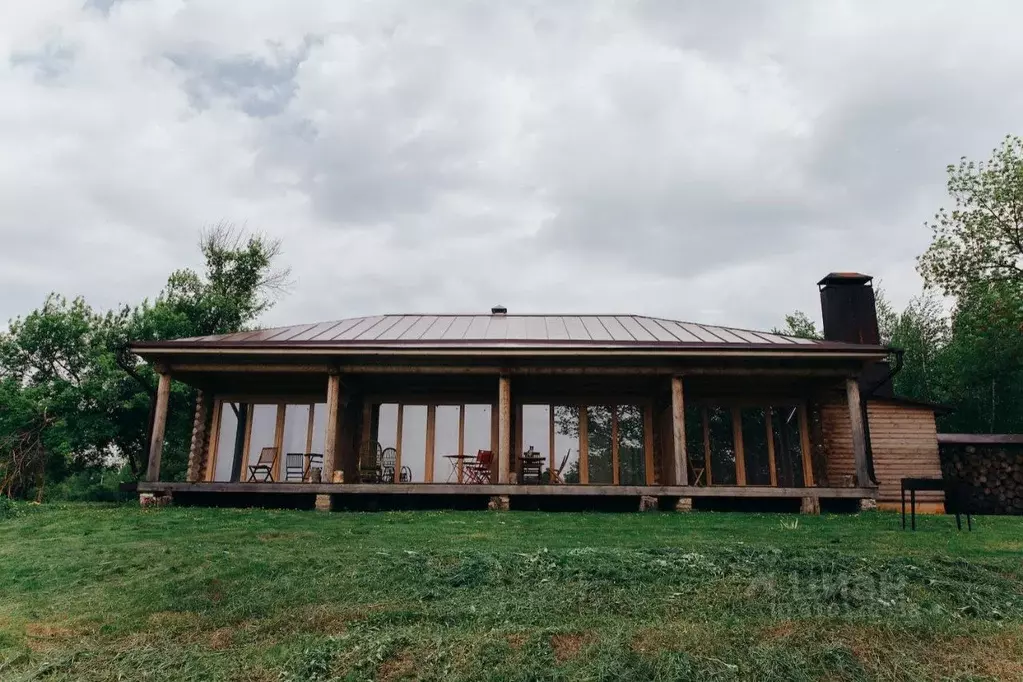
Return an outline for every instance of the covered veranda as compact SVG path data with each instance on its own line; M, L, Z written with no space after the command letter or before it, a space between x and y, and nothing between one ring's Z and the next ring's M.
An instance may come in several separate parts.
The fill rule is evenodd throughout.
M327 508L340 496L482 496L500 508L516 497L636 497L641 503L688 507L696 499L793 499L815 512L823 499L869 500L877 492L869 477L857 378L865 365L885 355L875 347L715 350L698 348L624 352L488 349L374 353L307 351L299 355L262 348L219 348L217 352L190 352L203 347L139 348L161 374L147 480L137 486L141 494L218 497L218 504L254 495L314 495L318 507ZM199 388L187 481L160 481L162 433L171 378ZM856 466L852 480L837 480L830 468L823 430L847 428ZM839 428L820 421L820 404L845 402L850 421Z

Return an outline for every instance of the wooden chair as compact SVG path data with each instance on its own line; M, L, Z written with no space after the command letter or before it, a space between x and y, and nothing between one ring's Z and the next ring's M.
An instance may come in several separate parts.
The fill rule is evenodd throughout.
M521 475L520 482L528 484L540 484L543 466L543 460L541 454L531 447L528 451L524 453L521 459L520 474Z
M494 454L492 450L478 450L475 461L466 464L463 469L463 477L468 483L479 484L485 484L490 482L491 470Z
M382 450L380 461L381 482L388 483L395 483L395 470L397 466L397 450L391 446ZM406 466L402 466L398 476L397 481L401 483L406 483L411 482L412 472L410 467Z
M257 463L248 467L250 475L249 474L248 482L257 482L256 475L261 473L263 477L259 482L274 482L273 473L277 463L278 452L276 447L264 447L261 451Z
M692 460L687 453L688 467L692 480L691 486L701 486L701 479L703 479L702 485L706 485L706 463L700 467L695 466Z
M382 450L380 444L375 441L369 441L360 450L358 466L358 478L360 482L367 483L376 483L381 482L384 473L381 468L382 462Z
M306 455L303 453L286 453L285 460L285 482L296 480L300 482L304 480L305 472L305 465Z
M564 484L564 480L562 474L571 455L571 448L568 449L557 470L549 470L548 472L549 484Z

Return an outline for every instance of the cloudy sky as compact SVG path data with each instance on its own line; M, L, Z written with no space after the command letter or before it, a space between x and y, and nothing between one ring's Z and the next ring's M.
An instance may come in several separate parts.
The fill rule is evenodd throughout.
M265 322L303 322L380 312L477 312L501 301L513 312L633 312L767 329L794 307L819 315L815 281L829 270L854 269L877 275L897 304L920 290L913 261L930 239L923 223L945 199L945 165L965 155L983 159L1006 133L1023 133L1021 9L1016 2L726 2L456 1L148 0L4 0L0 5L0 320L38 307L48 291L85 295L95 307L135 301L158 292L171 269L199 265L195 240L200 226L227 219L281 238L296 283Z

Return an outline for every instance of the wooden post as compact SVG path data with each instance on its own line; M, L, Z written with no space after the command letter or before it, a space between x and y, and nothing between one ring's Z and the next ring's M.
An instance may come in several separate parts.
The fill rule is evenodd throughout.
M508 375L501 375L499 379L498 392L498 483L503 484L508 483L512 444L511 439L511 413L512 409L510 379Z
M208 436L208 451L204 481L214 481L219 447L220 421L223 408L223 402L219 399L214 401L213 408L213 414L211 426Z
M456 460L457 466L457 481L459 484L463 483L464 469L464 460L465 450L464 446L465 442L465 404L460 404L459 409L458 444L458 449L457 453L460 459Z
M611 438L612 470L612 485L620 485L620 474L619 470L620 464L620 455L618 439L618 431L619 427L618 420L618 405L612 405Z
M671 380L672 411L673 460L675 476L674 485L688 485L688 479L686 449L685 418L683 388L683 380L681 376L673 376Z
M733 447L735 455L736 484L743 487L747 484L746 477L746 467L741 424L741 409L738 407L732 407L733 437Z
M324 443L323 469L321 475L321 482L330 482L335 469L340 442L339 427L342 413L341 384L340 375L333 373L328 376L326 403L326 429Z
M861 401L858 380L854 377L846 379L846 390L851 427L856 479L858 487L867 487L871 485L866 458L866 442L861 407ZM805 406L801 408L805 414ZM803 425L800 430L806 430Z
M654 485L657 483L655 475L654 464L654 408L652 404L648 404L643 407L644 431L644 455L645 481L647 485Z
M436 404L428 404L427 409L426 432L425 455L425 462L424 481L428 483L433 482L435 454L436 424Z
M552 474L556 469L557 464L555 451L556 441L555 405L548 405L549 417L549 441L548 445L549 453L549 473L548 480L553 482Z
M147 471L147 482L159 482L160 467L165 435L166 422L170 396L171 380L170 374L164 371L159 374L159 381L157 391L153 425L150 444L150 450Z
M588 455L588 407L585 405L580 405L578 409L579 413L578 425L579 435L579 470L580 484L589 484Z
M809 422L808 411L805 404L800 404L798 410L802 457L803 479L805 487L815 487L815 482L812 461L812 448L809 433Z
M277 405L274 439L274 445L277 449L276 471L273 474L273 480L278 481L283 481L285 476L285 456L283 444L284 437L286 410L286 404L282 403Z
M704 474L707 487L712 485L712 453L710 439L710 433L709 410L707 407L703 407L701 411L704 453Z
M766 433L767 443L770 481L771 487L777 487L778 484L776 466L776 458L774 446L773 427L773 409L769 407L765 410Z
M395 470L393 483L399 483L402 469L402 445L403 437L404 403L399 403L397 407L396 429L395 462Z

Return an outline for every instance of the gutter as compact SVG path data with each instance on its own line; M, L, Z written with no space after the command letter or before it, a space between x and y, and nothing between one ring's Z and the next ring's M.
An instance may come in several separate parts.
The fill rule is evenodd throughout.
M877 477L875 472L869 422L868 405L869 400L880 387L889 382L903 369L905 351L901 349L892 349L896 357L894 368L890 368L886 376L865 390L861 397L861 412L865 435L866 445L866 455L868 474L874 485L878 485Z

